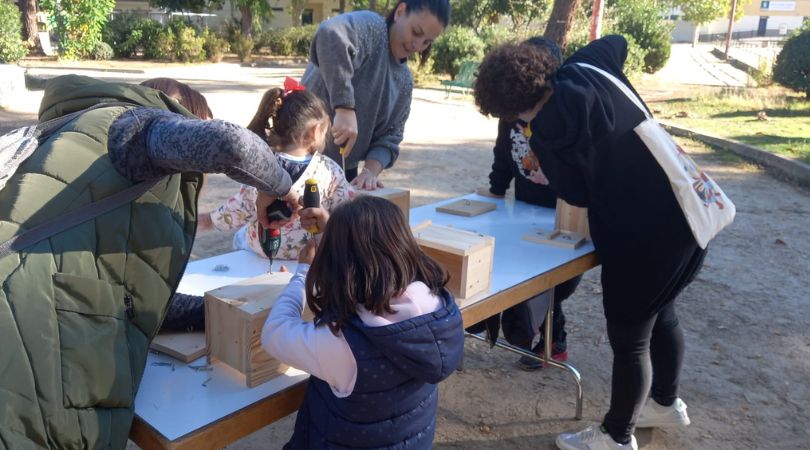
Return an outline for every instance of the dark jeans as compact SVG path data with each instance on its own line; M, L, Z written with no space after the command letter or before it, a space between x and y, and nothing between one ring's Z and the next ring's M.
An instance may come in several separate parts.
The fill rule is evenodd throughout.
M614 353L610 409L604 418L603 425L616 442L627 442L633 433L636 421L649 391L654 400L663 405L671 405L677 397L679 378L683 362L684 346L683 332L675 312L673 300L657 314L645 321L633 323L607 321L608 338Z
M510 344L527 349L531 349L536 330L532 326L527 308L522 302L504 311L502 317L503 333L505 338ZM564 351L566 347L566 335L565 326L566 320L561 305L563 301L572 295L581 280L581 275L559 284L554 291L554 296L552 334L552 342L557 343L560 350ZM544 343L545 333L545 322L539 327L540 337L540 343Z

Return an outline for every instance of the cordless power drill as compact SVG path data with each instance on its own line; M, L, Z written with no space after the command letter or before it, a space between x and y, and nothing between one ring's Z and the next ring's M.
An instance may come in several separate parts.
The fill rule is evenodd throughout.
M259 222L259 230L261 246L264 253L268 258L272 269L272 263L280 248L281 242L281 234L279 229L264 228ZM269 221L282 221L289 220L292 215L292 211L284 200L278 199L267 207L266 213Z

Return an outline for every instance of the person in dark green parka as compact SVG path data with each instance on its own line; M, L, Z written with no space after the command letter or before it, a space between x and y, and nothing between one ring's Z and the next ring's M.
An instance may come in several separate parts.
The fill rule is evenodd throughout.
M67 449L125 448L134 412L134 397L143 374L149 343L157 332L189 258L196 229L197 201L204 173L224 173L239 182L255 186L265 200L287 196L291 180L263 141L242 127L218 120L200 121L166 95L147 87L104 82L71 74L48 81L40 110L40 122L55 118L101 103L125 102L84 112L51 135L22 163L0 191L0 243L37 225L59 219L63 214L123 190L142 180L158 180L142 197L1 259L0 269L0 449L56 448Z

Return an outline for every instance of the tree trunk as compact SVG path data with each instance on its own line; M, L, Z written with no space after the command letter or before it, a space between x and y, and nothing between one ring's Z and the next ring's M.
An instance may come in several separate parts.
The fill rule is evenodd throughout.
M369 0L368 5L368 9L372 11L377 11L377 1L375 0Z
M339 3L339 13L341 13L341 14L346 12L346 0L340 0Z
M35 49L39 47L37 15L37 7L36 0L22 0L18 3L22 13L23 31L23 38L26 42L29 49Z
M692 45L693 48L697 46L698 42L699 42L700 30L701 25L699 24L695 24L695 28L693 36Z
M241 16L240 23L240 30L243 36L252 36L253 28L253 15L252 11L250 7L246 5L240 5L239 8Z
M292 0L291 5L291 18L293 26L300 26L301 24L302 15L304 8L306 5L306 0Z
M551 14L545 31L544 36L554 41L559 45L560 49L564 52L568 42L568 34L572 26L573 22L580 0L555 0Z

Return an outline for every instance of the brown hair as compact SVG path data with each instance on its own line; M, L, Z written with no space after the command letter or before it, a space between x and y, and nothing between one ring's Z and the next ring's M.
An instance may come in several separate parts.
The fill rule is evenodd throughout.
M475 102L482 114L510 120L514 119L521 113L531 109L542 99L547 92L553 89L549 79L560 66L560 59L549 48L526 42L519 44L509 43L496 47L484 58L478 69L478 73L473 87Z
M302 144L312 121L329 120L322 100L309 90L302 90L292 91L285 95L282 88L272 88L265 93L253 118L247 128L264 139L273 149L282 148L291 144Z
M153 88L162 92L174 99L190 112L199 118L205 120L213 119L213 115L205 97L200 93L186 84L170 78L154 78L142 82L141 85Z
M322 239L306 279L307 305L315 313L317 326L326 324L335 335L356 312L359 304L375 315L394 312L389 305L392 299L402 294L410 283L417 281L423 282L437 296L448 280L447 272L419 248L400 209L388 200L371 196L361 196L340 204L332 213L324 231Z

